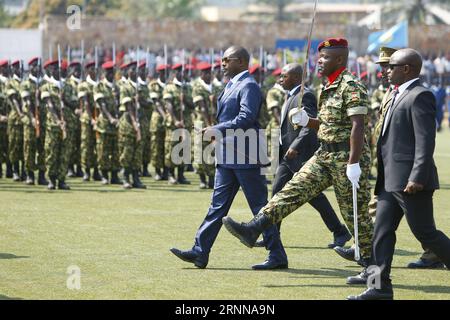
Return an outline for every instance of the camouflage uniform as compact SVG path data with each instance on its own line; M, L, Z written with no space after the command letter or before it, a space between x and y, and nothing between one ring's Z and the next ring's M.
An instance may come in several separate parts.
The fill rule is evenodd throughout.
M184 128L189 131L191 130L193 125L191 108L193 104L185 100L192 100L192 90L191 86L187 85L182 86L173 82L166 86L163 92L163 99L171 102L173 107L173 111L179 120L181 120L181 111L182 105L180 100L183 92L185 99L183 114L184 122ZM166 109L166 114L165 125L166 129L165 142L165 166L170 169L174 169L175 165L172 161L171 156L173 147L179 143L179 141L172 141L172 136L175 129L176 131L175 121Z
M74 155L78 150L77 143L77 139L79 124L79 119L75 112L79 108L78 91L78 87L79 83L71 77L65 84L63 88L63 96L65 107L63 111L64 113L64 119L66 123L67 137L65 142L68 161L68 165L76 163L78 162L73 162L75 157Z
M107 117L103 113L99 104L98 109L100 110L100 114L97 120L97 124L96 129L98 133L97 148L98 163L100 171L118 171L120 167L119 160L118 133L117 127L113 124L112 125ZM118 111L116 107L116 102L113 89L115 87L104 78L95 89L94 92L94 99L98 105L100 99L104 99L107 110L113 118L118 118Z
M258 121L260 125L261 129L266 129L270 121L270 117L268 109L266 102L266 100L263 100L263 103L261 107L259 116ZM261 88L262 96L265 97L267 96L269 89L264 85L262 85Z
M213 87L207 85L200 77L193 82L193 88L192 93L193 101L195 106L194 119L194 123L195 127L202 128L206 128L209 124L205 120L202 111L197 103L203 101L209 118L208 122L216 115L210 113L214 110L212 110L212 105L210 97L213 93ZM201 161L197 162L198 159L194 159L194 166L196 170L199 175L214 176L215 170L214 158L210 158L206 159L203 158L203 152L204 148L208 146L210 142L202 140L201 136L194 140L194 146L195 150L194 154L201 156ZM198 145L197 142L201 142Z
M17 163L23 160L23 125L21 117L17 111L13 103L14 98L21 106L20 89L21 82L18 78L14 77L7 82L6 89L6 93L9 103L9 108L10 110L8 118L8 134L9 142L8 140L9 152L9 159L12 164Z
M138 88L139 102L140 106L139 115L139 119L141 128L142 142L142 151L143 155L142 157L142 161L145 167L150 163L151 159L151 119L153 111L153 102L150 96L150 90L147 84L143 83L139 83Z
M36 114L38 112L36 104L36 95L39 85L36 80L29 78L23 82L21 86L21 95L24 115L22 119L24 139L24 160L25 168L28 172L36 170L37 135L35 125L37 125Z
M322 90L319 102L319 117L320 125L318 137L323 145L309 161L294 176L279 193L277 193L261 211L274 223L280 222L285 217L329 187L333 185L341 213L349 229L353 232L352 186L346 175L346 171L349 158L349 151L330 152L323 150L325 145L340 143L349 143L352 127L350 116L357 115L368 115L368 100L365 87L352 75L345 69L334 82ZM368 143L365 143L360 162L362 172L358 194L358 210L359 238L362 258L369 258L371 253L371 241L374 227L368 214L368 205L370 198L370 186L368 178L370 166L370 149Z
M8 144L7 125L7 121L3 122L0 122L0 167L3 163L7 163L9 161L8 152ZM0 75L0 116L8 117L9 111L9 106L6 94L6 84L8 79Z
M164 158L165 132L164 117L155 107L152 113L151 118L150 128L151 140L151 160L152 164L156 169L160 169L164 168ZM159 104L163 107L164 103L162 97L165 84L156 80L152 80L149 85L150 96L154 102Z
M61 114L65 115L61 109L60 89L56 83L45 82L41 89L41 100L43 101L43 105L47 110L46 133L45 147L47 168L50 179L57 179L64 182L67 171L69 159L69 154L67 151L66 140L63 136L63 132L59 123L58 122L61 118ZM54 115L50 110L49 103L51 101L55 110L57 118L56 120Z
M119 160L121 167L127 170L139 170L142 163L142 139L138 142L135 128L133 126L130 111L126 109L126 104L130 102L135 105L136 88L129 82L123 84L120 89L120 98L121 102L120 111L123 112L119 124Z
M282 108L285 101L286 94L284 89L279 84L275 84L268 92L266 98L266 103L268 111L269 117L269 121L268 125L266 129L266 133L268 148L269 152L271 150L271 146L272 130L280 130L280 125L277 120L275 116L274 109L278 107L279 114L281 115Z
M91 118L89 114L86 109L86 105L84 105L80 119L81 123L81 163L85 172L88 170L97 166L96 145L96 138L94 129L91 123ZM96 108L94 100L94 85L91 79L91 84L87 81L82 82L78 87L78 98L81 99L87 97L92 114L93 119L98 115L98 111Z
M376 167L376 149L377 141L375 135L375 128L380 116L380 110L383 99L387 91L381 84L372 94L370 102L369 115L369 121L370 135L369 140L371 149L372 161L372 167Z

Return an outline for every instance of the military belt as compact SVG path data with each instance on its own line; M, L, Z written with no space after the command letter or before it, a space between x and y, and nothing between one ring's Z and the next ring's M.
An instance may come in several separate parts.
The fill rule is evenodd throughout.
M337 143L327 143L321 142L320 147L321 145L321 150L322 150L326 152L349 152L350 150L350 143L347 141L343 142Z

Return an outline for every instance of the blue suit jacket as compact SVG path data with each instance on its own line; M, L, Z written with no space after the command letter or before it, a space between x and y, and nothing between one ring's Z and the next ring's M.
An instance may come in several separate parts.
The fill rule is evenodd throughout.
M213 129L220 131L223 138L219 143L219 147L216 151L216 158L220 166L232 169L251 169L260 167L268 164L265 140L260 130L258 119L263 100L261 90L258 84L249 73L244 73L228 90L224 90L218 98L217 115L218 124ZM236 130L242 129L249 138L242 140L243 135L238 133L231 135L227 134L227 130ZM259 147L264 147L264 152L260 152ZM245 140L245 148L243 144ZM227 152L232 154L227 155Z

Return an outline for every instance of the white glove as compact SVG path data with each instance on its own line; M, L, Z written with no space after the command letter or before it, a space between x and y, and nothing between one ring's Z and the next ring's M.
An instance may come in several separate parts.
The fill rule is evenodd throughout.
M356 186L359 190L359 180L361 175L361 171L359 163L354 163L356 164L348 164L346 173L348 178L353 185L357 185Z
M310 119L308 115L304 109L293 108L289 113L289 118L292 124L304 127L307 126L308 123Z

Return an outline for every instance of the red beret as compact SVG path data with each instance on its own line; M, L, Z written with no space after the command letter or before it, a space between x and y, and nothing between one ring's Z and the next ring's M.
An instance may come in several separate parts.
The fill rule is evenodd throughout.
M89 68L95 66L95 62L93 61L89 61L91 62L86 63L85 68Z
M206 62L201 62L197 64L197 69L201 71L210 70L211 70L212 65Z
M180 69L184 66L182 65L184 64L178 63L172 66L172 70L175 70Z
M20 60L16 60L12 62L11 65L11 66L20 65Z
M171 66L169 65L161 64L163 65L159 65L156 69L156 71L163 71L171 68Z
M249 69L249 73L252 74L256 73L257 71L261 69L261 66L259 64L256 64L252 65Z
M9 61L7 60L0 60L0 67L8 66L9 65Z
M365 71L361 73L360 76L361 79L366 78L368 75L367 71Z
M125 69L129 68L130 67L136 66L137 65L137 61L133 61L131 62L122 64L120 67L120 69L124 70Z
M144 60L139 63L139 68L143 68L147 67L147 61Z
M48 68L49 66L56 65L58 64L58 60L47 60L49 61L45 62L44 67L44 69Z
M69 64L69 68L75 67L76 66L80 66L81 64L81 63L77 61L74 61Z
M108 61L102 64L102 68L105 70L113 69L114 67L114 62L112 61Z
M36 57L32 58L32 59L28 61L28 65L30 66L39 61L40 58L39 57Z
M348 41L344 38L328 38L328 39L320 43L318 47L318 51L319 51L324 48L330 49L341 48L348 48Z
M273 76L277 76L281 75L282 71L282 69L280 68L276 68L278 69L275 69L272 73Z
M64 59L61 63L61 69L63 70L67 70L68 66L68 62L65 60Z
M195 66L191 64L188 64L184 65L185 70L195 70Z

